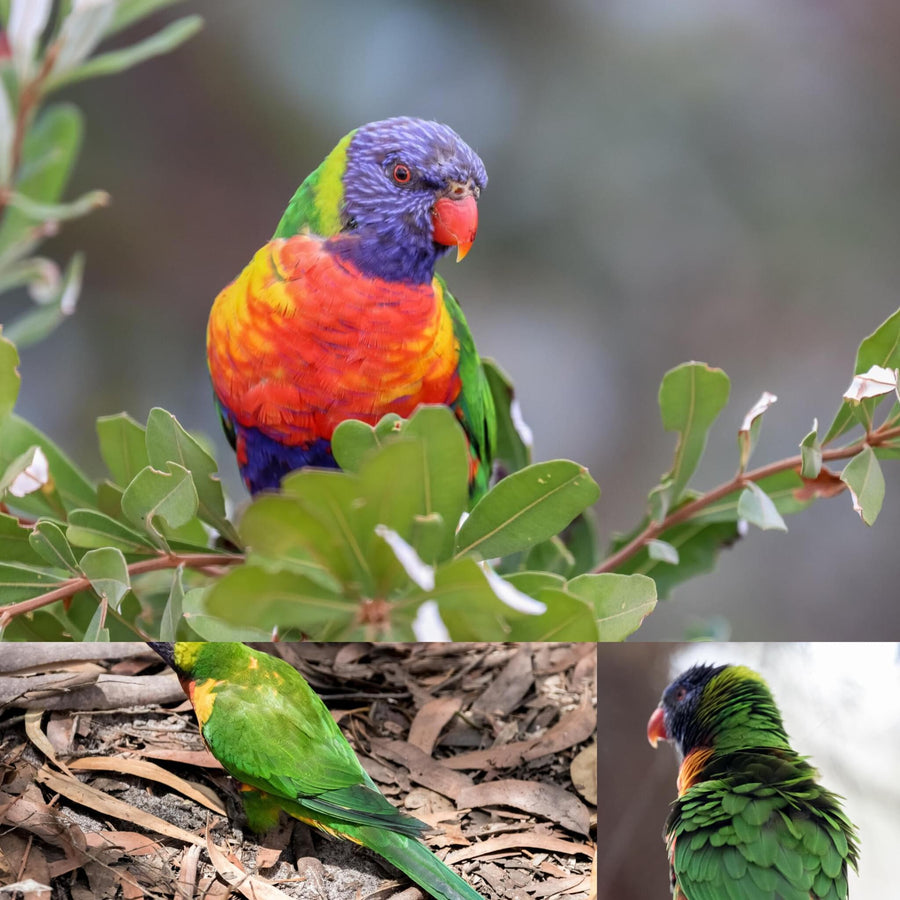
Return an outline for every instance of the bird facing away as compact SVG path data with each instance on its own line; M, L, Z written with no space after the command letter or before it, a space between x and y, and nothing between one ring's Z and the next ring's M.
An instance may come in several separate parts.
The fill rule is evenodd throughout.
M421 404L441 404L452 408L464 428L470 448L470 489L474 500L487 490L496 435L495 411L485 374L462 310L434 269L437 259L455 245L460 260L472 246L477 228L477 200L488 179L481 159L451 128L435 122L399 117L367 124L347 134L294 194L274 234L238 277L216 297L208 322L207 355L215 397L245 485L252 492L278 486L283 475L302 466L334 466L330 438L341 420L358 419L373 425L388 412L407 417Z
M281 811L336 838L346 839L375 851L438 900L484 900L479 894L418 841L429 826L397 811L375 786L320 698L294 668L284 661L239 643L187 642L169 643L147 642L176 673L193 706L205 744L227 772L241 783L241 795L250 828L263 833L276 825Z
M844 813L837 796L817 783L818 772L792 749L770 689L758 673L739 665L697 665L684 672L665 689L660 704L648 721L647 736L654 748L659 740L674 741L679 756L678 791L665 827L672 893L677 900L845 900L848 896L847 865L857 866L858 850L855 829Z

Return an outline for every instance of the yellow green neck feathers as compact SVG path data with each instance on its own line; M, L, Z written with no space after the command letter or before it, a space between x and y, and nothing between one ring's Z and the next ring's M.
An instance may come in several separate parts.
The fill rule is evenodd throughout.
M304 181L294 195L281 219L273 237L288 237L306 230L317 235L328 237L340 233L342 226L341 216L344 190L342 180L346 169L347 149L354 135L355 129L342 138L321 164Z

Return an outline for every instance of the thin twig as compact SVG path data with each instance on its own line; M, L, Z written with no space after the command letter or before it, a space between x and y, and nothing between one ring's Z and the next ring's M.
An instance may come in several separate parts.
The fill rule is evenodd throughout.
M243 555L230 555L210 553L188 553L186 554L166 554L132 563L127 568L130 576L177 567L182 564L188 568L200 568L213 565L220 566L230 566L239 564L245 561ZM64 580L52 590L38 596L1 608L0 617L0 627L4 627L16 616L36 610L59 600L73 596L80 591L90 589L91 585L89 578L78 576Z
M734 478L673 511L660 522L652 522L637 536L598 565L592 572L600 574L614 571L643 548L647 543L674 526L685 522L715 502L740 489L783 471L799 468L802 464L802 456L797 455L758 468L748 472L738 473ZM875 447L900 436L900 427L886 428L882 426L854 444L821 452L823 462L854 457L867 446Z

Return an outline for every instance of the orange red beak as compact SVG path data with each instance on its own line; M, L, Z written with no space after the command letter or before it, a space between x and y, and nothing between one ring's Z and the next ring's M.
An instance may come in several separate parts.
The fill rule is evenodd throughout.
M668 740L668 736L665 725L663 708L660 705L653 713L648 721L647 730L647 737L650 744L656 749L659 740Z
M449 197L443 197L437 200L432 211L433 239L436 243L446 246L457 246L457 261L461 261L467 254L471 248L476 236L478 220L477 201L473 194L469 193L456 199Z

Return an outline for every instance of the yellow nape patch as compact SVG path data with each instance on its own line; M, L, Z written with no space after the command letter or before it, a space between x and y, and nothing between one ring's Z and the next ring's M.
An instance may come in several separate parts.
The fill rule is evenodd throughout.
M192 683L189 688L189 698L195 710L201 729L209 719L215 702L215 688L225 683L221 680L208 679L200 683Z
M356 131L352 131L343 138L339 142L318 168L315 185L316 205L318 212L318 233L324 236L336 235L341 229L341 211L344 190L342 180L346 166L347 147Z

